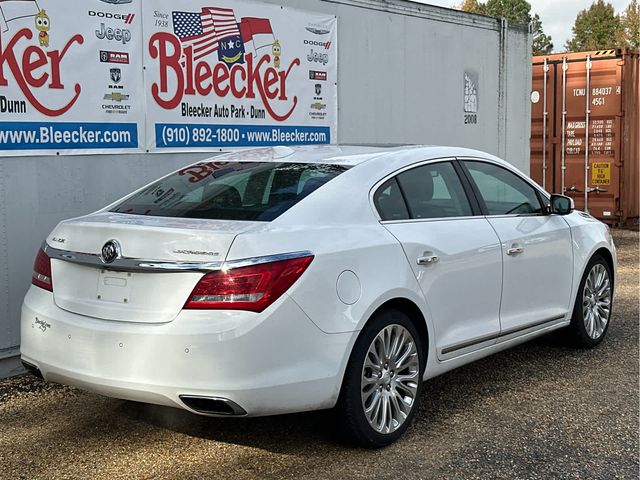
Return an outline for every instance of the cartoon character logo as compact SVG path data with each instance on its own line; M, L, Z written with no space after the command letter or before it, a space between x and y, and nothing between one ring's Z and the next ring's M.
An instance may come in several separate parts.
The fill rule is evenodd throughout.
M280 69L281 61L281 46L279 40L275 40L275 41L272 46L272 52L273 56L274 66L276 69Z
M35 16L35 28L40 32L38 37L39 39L39 43L41 47L49 47L49 41L50 19L45 10L43 9L38 12Z

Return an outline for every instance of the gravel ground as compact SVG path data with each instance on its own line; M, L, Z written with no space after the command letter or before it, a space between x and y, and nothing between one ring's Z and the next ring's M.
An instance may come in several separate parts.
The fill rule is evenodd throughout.
M553 335L493 356L427 382L416 421L401 441L383 450L373 451L351 448L342 444L330 428L329 415L323 412L256 419L210 419L167 408L109 399L61 386L46 384L26 375L0 381L0 478L110 478L167 479L200 478L246 479L263 478L406 478L470 479L498 478L637 479L639 475L639 350L639 281L638 232L615 231L619 255L619 281L613 320L605 342L591 352L566 348Z

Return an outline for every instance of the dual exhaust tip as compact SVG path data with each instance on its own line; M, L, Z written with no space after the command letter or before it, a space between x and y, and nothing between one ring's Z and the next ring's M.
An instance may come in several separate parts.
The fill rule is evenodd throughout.
M237 416L242 416L248 413L234 402L228 399L220 397L209 397L190 395L180 395L179 398L188 408L198 413L208 415ZM27 372L41 379L44 377L38 367L22 360L22 364Z

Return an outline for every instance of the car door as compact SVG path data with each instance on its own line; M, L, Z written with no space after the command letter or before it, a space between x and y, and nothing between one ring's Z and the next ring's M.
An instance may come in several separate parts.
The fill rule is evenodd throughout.
M500 332L499 311L502 276L502 264L500 242L492 227L481 214L474 197L467 194L462 181L467 182L459 166L451 160L426 163L406 170L385 181L374 193L374 203L380 215L382 224L400 241L427 303L435 331L434 339L439 358L445 359L454 357L494 343Z
M571 233L568 225L561 216L548 214L541 194L525 178L506 168L495 163L475 160L464 160L463 163L475 188L478 199L486 214L487 219L501 240L503 259L503 282L500 315L503 336L557 322L566 316L569 310L572 282L573 261Z

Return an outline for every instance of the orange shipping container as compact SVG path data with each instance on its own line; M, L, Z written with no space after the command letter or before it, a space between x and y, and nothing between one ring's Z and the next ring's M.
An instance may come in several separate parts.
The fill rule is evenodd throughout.
M556 193L563 193L573 198L578 209L583 210L610 224L638 224L640 205L640 160L639 139L640 135L639 70L639 53L627 50L609 50L533 57L531 156L531 176L547 190Z

